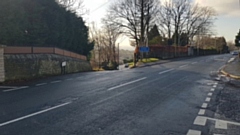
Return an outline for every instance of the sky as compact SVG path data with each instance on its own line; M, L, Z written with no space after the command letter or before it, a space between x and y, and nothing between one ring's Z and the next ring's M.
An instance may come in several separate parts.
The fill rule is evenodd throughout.
M207 6L212 7L216 10L217 14L217 18L215 21L213 29L215 34L214 36L223 36L225 37L227 41L229 41L233 42L237 33L239 32L240 26L240 7L239 0L192 0L202 6ZM86 9L89 9L89 13L84 16L85 21L88 22L92 22L92 21L100 23L105 14L107 13L107 9L111 2L115 1L113 0L84 0L84 4ZM122 49L130 50L134 50L134 48L129 45L128 38L123 37L121 40L120 47Z

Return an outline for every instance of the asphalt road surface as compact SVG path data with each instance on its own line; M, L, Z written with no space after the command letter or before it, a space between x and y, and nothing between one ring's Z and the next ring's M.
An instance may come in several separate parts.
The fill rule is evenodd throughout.
M215 55L199 57L188 59L175 60L162 64L139 68L116 71L92 72L73 74L42 79L20 84L16 86L0 86L0 134L3 135L198 135L202 134L204 135L209 133L209 127L206 125L201 125L201 120L198 116L203 113L203 109L207 104L204 102L214 102L214 99L206 98L209 94L209 90L219 82L209 76L209 72L216 71L222 66L232 57L229 53L224 55ZM212 117L213 113L209 113L207 117Z

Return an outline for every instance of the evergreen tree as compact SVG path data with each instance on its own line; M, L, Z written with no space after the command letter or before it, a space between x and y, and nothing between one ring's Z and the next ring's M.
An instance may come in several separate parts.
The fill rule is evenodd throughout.
M3 44L11 46L36 46L57 47L78 53L85 55L89 55L91 50L93 49L94 43L89 42L88 33L88 29L85 24L82 18L78 16L74 12L68 11L62 6L55 2L55 0L0 0L0 44Z
M149 41L154 39L155 38L160 36L160 33L159 33L157 25L154 25L152 29L149 31L148 35L148 39Z
M236 47L240 47L240 29L239 32L236 37L235 40L235 45Z

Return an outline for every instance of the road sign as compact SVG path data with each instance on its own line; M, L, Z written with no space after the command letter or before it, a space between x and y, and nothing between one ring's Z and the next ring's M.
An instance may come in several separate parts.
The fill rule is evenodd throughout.
M66 65L66 61L62 62L62 67L65 67Z
M139 50L141 52L149 52L149 47L140 47Z

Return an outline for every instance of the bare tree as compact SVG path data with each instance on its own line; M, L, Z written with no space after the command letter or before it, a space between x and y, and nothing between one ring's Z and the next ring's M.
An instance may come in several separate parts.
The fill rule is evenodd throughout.
M167 37L170 39L172 35L172 16L171 18L172 14L172 3L165 1L166 2L162 4L164 5L160 8L159 16L157 17L156 18L157 21L156 22L158 25L160 29L162 35L166 35L164 34L167 33Z
M186 26L185 29L188 35L191 40L189 41L192 41L194 37L194 36L199 35L206 35L211 34L211 28L213 24L216 14L215 10L209 7L201 7L198 5L193 5L188 11L187 16L187 20L185 26Z
M105 40L106 40L108 44L105 46L108 46L110 51L109 51L110 53L111 61L115 63L116 63L116 45L117 40L122 33L121 29L114 23L111 21L115 18L111 18L114 17L109 14L107 14L103 20L102 18L103 27L103 29L102 27L104 34L105 32Z
M211 27L214 21L216 14L215 10L213 8L207 7L201 7L197 4L192 3L190 0L169 0L171 1L166 1L161 7L160 13L157 19L162 32L167 33L169 40L174 34L174 37L175 43L179 43L180 38L181 34L186 33L191 41L193 40L194 36L198 35L209 34L210 31L211 33Z
M113 21L117 26L121 28L122 32L123 32L133 40L136 41L134 45L139 46L141 40L141 42L142 42L146 36L149 28L153 23L156 19L154 18L157 14L159 10L160 5L158 0L119 0L110 6L109 11L113 17L112 23Z
M101 33L101 32L97 26L93 21L89 27L89 34L90 40L94 42L95 46L93 52L92 51L94 58L94 62L98 61L96 62L98 62L98 67L100 70L100 64L102 56L101 55L102 46L103 38L104 38L102 34Z

